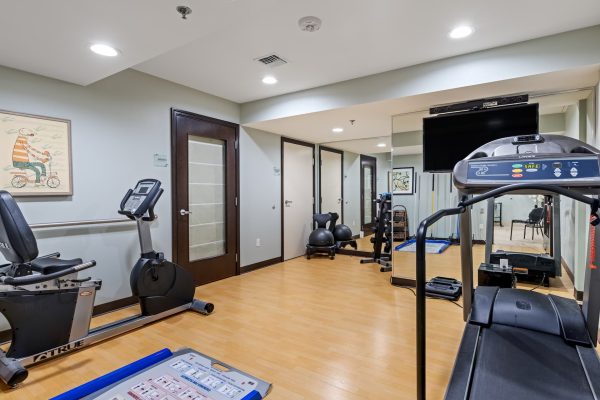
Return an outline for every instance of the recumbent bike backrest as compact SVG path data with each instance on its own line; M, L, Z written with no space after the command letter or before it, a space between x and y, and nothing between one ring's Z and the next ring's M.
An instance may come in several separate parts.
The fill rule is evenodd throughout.
M14 264L18 264L27 263L34 259L38 256L38 251L37 242L33 233L14 198L7 191L0 191L0 251L6 260Z

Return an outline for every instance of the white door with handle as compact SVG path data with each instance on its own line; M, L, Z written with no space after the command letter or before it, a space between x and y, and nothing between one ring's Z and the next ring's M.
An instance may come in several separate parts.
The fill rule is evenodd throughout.
M304 255L306 251L306 246L309 236L312 231L312 219L314 207L314 146L299 144L283 140L283 202L282 206L283 214L283 259L286 260Z
M320 154L320 186L321 202L320 213L336 212L340 218L337 223L341 223L343 202L342 175L343 153L326 150L321 147Z

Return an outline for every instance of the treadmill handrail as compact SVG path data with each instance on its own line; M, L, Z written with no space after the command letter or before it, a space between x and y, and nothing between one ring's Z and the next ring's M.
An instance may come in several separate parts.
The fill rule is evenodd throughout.
M593 214L597 212L600 204L600 200L596 198L590 198L578 192L555 185L548 185L536 183L521 183L508 185L494 189L472 198L464 198L455 208L441 209L423 220L420 224L416 234L416 307L417 327L416 331L417 353L417 400L426 400L426 298L425 294L426 274L426 245L427 229L444 217L451 215L457 215L466 211L468 207L479 202L511 192L527 189L534 189L563 195L591 206ZM462 295L471 295L466 293Z

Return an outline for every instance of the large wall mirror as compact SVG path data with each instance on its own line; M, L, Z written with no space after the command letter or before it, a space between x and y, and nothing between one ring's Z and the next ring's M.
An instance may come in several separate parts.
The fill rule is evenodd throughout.
M496 199L492 204L478 203L472 210L472 233L474 242L473 263L475 270L486 258L485 243L493 242L487 253L501 250L558 255L558 274L573 276L573 266L585 262L585 248L573 246L575 232L586 229L585 213L569 200L560 196L557 201L537 195L507 195ZM451 173L435 173L423 171L423 118L431 116L427 110L396 115L392 119L392 156L393 173L400 177L403 172L410 168L414 171L412 179L412 193L393 194L393 210L398 217L401 213L407 223L400 223L401 218L396 218L394 224L394 247L401 249L393 252L393 283L400 285L412 285L415 278L415 254L408 245L403 247L404 240L413 238L420 222L437 210L455 206L458 202L458 193L453 184ZM596 102L593 91L588 89L575 89L548 94L531 94L529 103L539 103L539 132L543 134L564 135L585 141L596 114ZM427 279L437 276L461 279L459 246L453 245L459 242L459 217L447 217L435 225L429 232L430 239L451 243L444 251L450 256L438 257L433 246L428 253ZM560 249L553 248L551 237L552 215L561 228ZM552 286L562 286L571 284L560 277L552 280ZM560 207L553 211L553 203L560 203ZM477 270L474 275L477 284ZM470 143L463 143L466 148Z
M325 143L319 146L318 186L320 195L318 201L320 213L336 212L340 218L337 222L347 225L351 230L357 242L357 250L347 247L342 250L343 253L369 256L373 251L372 239L378 210L376 200L381 193L390 192L391 152L391 136L385 136L367 139L347 140Z

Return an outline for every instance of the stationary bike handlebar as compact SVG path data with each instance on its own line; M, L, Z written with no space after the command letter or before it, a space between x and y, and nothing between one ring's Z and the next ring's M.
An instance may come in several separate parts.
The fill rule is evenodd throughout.
M5 284L15 286L19 286L40 283L49 281L55 279L90 268L96 266L96 261L92 260L91 261L80 264L69 268L64 270L53 273L44 275L31 275L20 277L9 277L5 276L0 278L0 284Z

